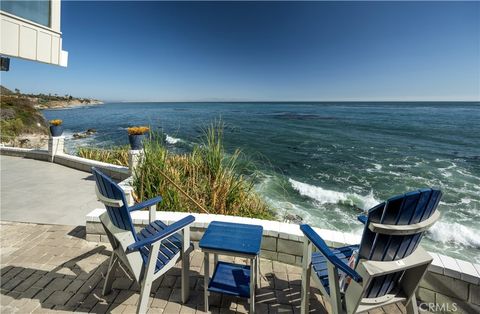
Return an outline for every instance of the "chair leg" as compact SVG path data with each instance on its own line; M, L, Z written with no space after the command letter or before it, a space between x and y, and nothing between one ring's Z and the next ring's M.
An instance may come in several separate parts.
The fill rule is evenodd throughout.
M102 293L104 295L106 295L110 293L115 276L116 269L118 265L119 261L119 260L113 251L112 253L109 264L105 281Z
M148 278L148 276L146 276L143 281L141 285L141 288L140 297L137 309L137 314L142 314L146 313L147 309L148 301L150 295L152 283L152 278Z
M190 245L190 229L191 228L187 227L183 229L182 234L183 238L182 239L182 249L181 258L182 262L181 279L181 285L182 303L186 303L189 297L190 285L190 275L189 271L190 267L190 255L189 251Z
M309 312L309 304L311 269L311 262L312 246L311 242L306 238L304 243L303 258L303 270L302 275L301 298L301 314L305 314Z
M328 279L329 279L330 289L330 301L333 313L338 314L343 313L341 297L340 291L338 271L336 267L331 263L327 261Z
M186 303L188 301L190 288L190 276L189 272L190 264L190 255L189 253L185 254L185 252L182 257L181 283L182 303Z
M209 282L209 253L205 252L204 253L204 312L208 313L209 311L209 298L208 294L209 294L208 288Z
M250 309L249 313L255 313L255 304L256 300L255 296L256 274L256 257L251 259L250 260L250 292L249 305L250 305L249 309Z
M260 275L260 258L258 255L256 258L256 271L255 269L256 273L256 287L259 288L260 288L260 284L261 280Z
M144 271L142 280L141 281L141 285L140 298L138 304L137 310L137 314L143 314L147 312L148 308L148 302L152 286L152 281L153 281L156 264L157 259L161 243L161 241L158 241L149 248L150 253L149 256L145 271Z
M416 299L415 293L410 300L410 302L405 305L406 309L406 313L409 314L418 314L418 309Z

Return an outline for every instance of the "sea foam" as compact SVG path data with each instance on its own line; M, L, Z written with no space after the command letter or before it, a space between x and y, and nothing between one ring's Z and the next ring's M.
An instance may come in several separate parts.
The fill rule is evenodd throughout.
M478 237L478 231L473 230L473 229L455 222L453 223L439 221L429 229L429 236L432 240L444 243L453 243L475 248L480 248L480 237Z
M320 187L297 181L290 178L289 181L292 186L300 195L308 197L316 201L321 204L325 204L330 203L335 204L340 203L344 204L348 204L352 206L356 206L366 210L380 203L373 195L372 190L368 195L364 196L354 193L350 193L340 192L324 189Z
M170 136L167 133L165 140L167 143L172 144L172 145L177 143L181 141L181 139Z

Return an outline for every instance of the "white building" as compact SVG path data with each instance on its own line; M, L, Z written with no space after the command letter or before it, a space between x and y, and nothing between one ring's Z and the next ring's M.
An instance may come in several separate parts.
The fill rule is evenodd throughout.
M62 50L62 34L60 29L61 11L61 0L20 1L16 0L10 1L0 0L0 17L1 21L0 28L1 39L0 40L0 55L10 57L15 57L57 65L66 67L68 62L68 52Z

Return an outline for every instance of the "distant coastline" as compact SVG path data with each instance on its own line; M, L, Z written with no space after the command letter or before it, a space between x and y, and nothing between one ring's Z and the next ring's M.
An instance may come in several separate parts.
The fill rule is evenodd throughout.
M42 148L46 146L49 132L48 127L48 122L44 117L41 110L48 109L63 109L102 104L102 101L95 99L74 97L68 94L63 96L55 94L29 94L21 93L19 89L12 91L5 87L0 85L0 123L2 131L0 135L0 143L9 146L16 146L30 148ZM79 137L90 135L92 131L87 134L80 134Z
M62 109L71 107L75 107L86 106L103 104L104 102L99 100L91 99L76 99L74 100L61 100L51 101L45 104L38 104L34 105L35 108L39 110L48 109Z
M29 102L34 108L39 110L46 109L57 109L73 107L94 105L103 104L104 102L97 99L89 98L85 98L75 97L67 94L63 96L56 94L31 94L21 93L19 89L12 91L2 85L0 93L2 97L8 97L12 100L18 99L19 101L23 100Z

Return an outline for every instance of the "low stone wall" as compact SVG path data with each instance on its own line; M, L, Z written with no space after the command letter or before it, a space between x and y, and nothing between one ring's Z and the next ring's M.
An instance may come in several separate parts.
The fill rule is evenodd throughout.
M286 223L257 219L232 216L208 214L193 214L196 219L191 228L191 240L198 249L198 244L210 222L215 220L219 221L261 225L263 226L263 235L261 256L265 258L290 264L301 265L303 250L303 235L297 225ZM102 209L96 209L88 214L86 221L87 240L92 241L109 242L98 217L106 210ZM359 243L360 237L356 235L329 230L316 228L316 230L328 244L333 247ZM157 211L156 219L164 222L170 224L181 219L190 214L177 212L169 212ZM131 213L134 224L139 229L148 224L148 211L137 211Z
M480 265L474 264L435 253L430 253L434 259L428 271L417 292L418 299L422 302L419 309L433 312L446 312L454 310L458 313L480 313ZM219 221L262 225L264 230L263 234L261 256L268 259L294 265L301 266L303 251L303 234L300 230L298 225L266 220L211 214L193 214L196 219L191 228L191 238L196 248L206 229L211 221ZM356 244L360 242L361 235L346 233L318 228L313 229L332 247ZM106 210L96 209L87 215L86 222L87 240L98 242L109 242L100 221L99 216ZM169 212L156 212L156 219L170 224L185 217L189 213ZM148 224L148 211L137 211L131 213L135 227L139 229Z
M65 166L82 171L91 172L91 167L97 167L103 169L101 170L111 177L117 180L124 180L130 176L130 172L128 167L124 167L107 163L96 161L62 153L54 155L52 162ZM51 161L52 157L48 150L29 149L12 147L0 147L0 154L8 156L20 157L46 161Z
M4 147L0 147L0 154L3 155L15 157L18 157L34 159L45 161L49 161L50 160L50 156L47 150L29 149L24 148Z
M476 279L476 283L460 278L454 278L450 276L429 271L421 282L417 293L418 299L425 303L421 305L424 309L434 313L439 312L470 313L480 313L480 287Z
M54 163L60 164L68 167L87 172L91 172L91 168L94 167L101 168L103 172L114 179L119 180L124 180L130 176L130 172L128 168L107 163L92 160L66 154L59 154L54 156Z

